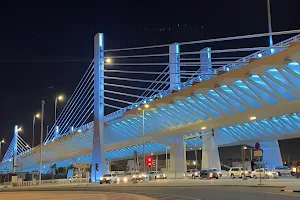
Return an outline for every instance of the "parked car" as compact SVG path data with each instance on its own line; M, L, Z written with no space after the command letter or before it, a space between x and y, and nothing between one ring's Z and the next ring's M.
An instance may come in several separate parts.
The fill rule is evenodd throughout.
M116 175L118 174L104 174L103 177L100 178L100 184L105 183L111 183L109 184L113 183L117 183L118 176Z
M291 169L287 166L279 166L275 167L272 171L273 171L277 172L280 177L282 175L293 174Z
M200 171L196 169L191 169L186 171L188 172L185 174L185 177L195 179L196 177L200 177Z
M167 175L163 173L162 173L159 171L151 171L149 175L149 180L156 179L154 180L161 179L167 179Z
M242 168L240 167L233 167L229 170L228 174L231 178L235 178L237 177L242 178L244 174L244 172ZM246 170L245 172L245 176L247 177L251 177L251 172L250 172Z
M201 170L200 172L200 176L199 174L200 179L206 178L209 179L215 178L218 179L219 177L218 173L217 172L210 169L206 169L208 170Z
M269 179L270 178L274 178L274 179L278 178L278 173L273 171L266 170L262 168L261 169L257 169L251 172L251 178L255 178L254 179L261 177L260 176L263 178Z

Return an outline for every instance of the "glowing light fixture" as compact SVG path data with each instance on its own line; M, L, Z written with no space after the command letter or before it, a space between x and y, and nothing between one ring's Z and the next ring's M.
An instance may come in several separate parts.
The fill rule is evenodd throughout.
M252 116L248 119L252 120L256 120L256 117L254 116Z
M149 104L145 104L145 108L149 108L150 107Z
M256 56L258 56L258 58L262 58L262 54L260 53Z
M205 127L201 127L201 130L205 130L207 128Z
M104 61L107 61L105 62L109 64L113 61L112 60L111 58L108 58Z

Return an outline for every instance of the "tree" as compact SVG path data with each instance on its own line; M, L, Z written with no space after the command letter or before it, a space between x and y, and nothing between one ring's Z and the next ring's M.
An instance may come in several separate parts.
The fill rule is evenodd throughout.
M67 170L75 170L77 168L72 164L70 164L67 168Z
M65 174L67 170L65 167L61 167L57 168L57 174Z
M54 177L55 172L56 174L57 168L57 164L55 163L50 166L50 167L52 170L52 180Z

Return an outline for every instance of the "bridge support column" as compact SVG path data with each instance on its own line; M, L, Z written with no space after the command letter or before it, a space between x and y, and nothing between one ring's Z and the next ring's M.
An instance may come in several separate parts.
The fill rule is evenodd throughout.
M200 51L200 74L202 74L201 77L204 81L205 80L209 79L210 74L212 74L211 56L211 49L212 48L208 47L203 49Z
M261 142L260 144L261 148L263 151L263 160L266 164L269 169L271 169L277 166L281 166L283 165L282 160L280 149L279 145L277 140L273 141L265 142Z
M169 178L184 178L184 174L186 171L186 145L184 140L182 136L175 136L172 141L173 143L174 141L174 145L171 146L170 151L170 166L169 175L168 173Z
M209 168L216 168L220 170L221 170L220 160L218 146L216 142L216 139L214 135L214 130L207 130L209 131L205 131L203 136L202 137L203 142L202 151L202 169Z
M13 160L12 165L13 163L12 172L12 173L16 173L17 164L17 160L18 146L18 134L19 130L18 125L15 125L14 130L13 145Z
M179 45L176 43L175 43L169 46L169 63L170 81L170 88L171 90L176 89L179 87L180 87L181 80L180 77L180 54L179 56L180 50Z
M104 42L103 33L97 33L94 38L94 129L93 140L92 159L92 163L91 178L92 182L100 181L100 177L105 173L105 169L104 148L104 142L103 138L104 132Z

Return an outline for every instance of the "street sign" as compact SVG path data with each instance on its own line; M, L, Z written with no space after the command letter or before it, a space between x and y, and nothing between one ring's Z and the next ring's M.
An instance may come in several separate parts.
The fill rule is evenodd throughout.
M86 168L84 169L89 168L90 168L90 164L88 163L76 163L76 168Z
M260 143L256 142L255 147L256 150L259 150L260 148Z
M254 152L254 156L257 157L262 157L263 155L263 154L262 150L255 150Z

